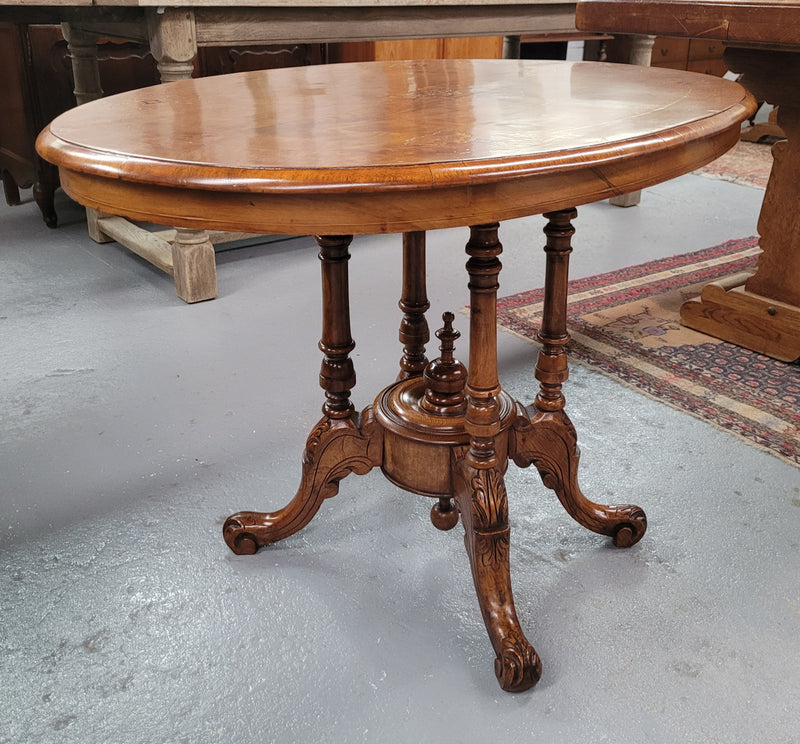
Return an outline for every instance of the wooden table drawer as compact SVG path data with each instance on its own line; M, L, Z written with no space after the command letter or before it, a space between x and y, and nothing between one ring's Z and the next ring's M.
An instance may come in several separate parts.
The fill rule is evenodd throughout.
M689 46L689 39L665 38L657 38L655 41L651 58L653 66L660 66L664 63L686 62L688 58Z
M725 64L720 57L715 59L702 59L689 61L687 68L690 71L713 75L720 77L724 76L727 71Z
M689 42L689 60L700 59L704 59L714 57L721 57L724 50L724 45L722 41L707 39L691 39Z

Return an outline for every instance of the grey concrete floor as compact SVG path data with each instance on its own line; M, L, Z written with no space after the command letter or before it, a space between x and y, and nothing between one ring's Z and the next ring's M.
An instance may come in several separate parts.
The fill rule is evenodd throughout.
M394 488L378 473L348 478L305 531L252 557L234 557L221 540L221 522L235 509L278 509L295 493L302 443L319 414L319 283L315 244L307 237L218 255L220 298L190 307L177 300L170 279L115 244L98 246L87 237L81 211L60 197L61 228L47 230L32 203L0 210L0 743L318 742L542 742L787 743L800 741L800 475L796 469L686 414L670 409L581 366L574 366L565 392L582 448L581 484L596 501L637 503L648 512L650 527L642 542L626 552L573 523L534 472L511 469L508 478L512 527L512 575L521 623L544 661L543 679L527 694L503 694L493 676L491 651L475 597L460 530L440 533L428 523L429 501ZM584 276L753 234L762 191L690 175L647 191L640 207L624 210L603 203L579 209L572 276ZM400 252L398 235L356 239L350 268L358 407L366 406L396 372ZM466 303L463 230L447 230L429 235L431 320ZM502 295L542 285L541 218L536 218L504 224ZM505 387L525 403L533 397L534 345L501 332L499 369Z

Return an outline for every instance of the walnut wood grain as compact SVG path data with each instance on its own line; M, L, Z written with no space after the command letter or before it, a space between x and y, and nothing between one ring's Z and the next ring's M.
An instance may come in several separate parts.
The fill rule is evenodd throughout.
M567 207L625 193L689 171L717 157L734 144L742 117L748 114L754 102L733 82L684 77L680 72L598 64L492 60L436 60L287 69L189 81L128 93L109 102L95 101L59 117L38 139L42 155L59 164L64 188L80 202L104 212L176 226L293 234L405 232L506 219ZM145 116L146 127L118 127L115 122L137 120ZM213 121L213 134L204 131Z
M188 229L238 225L246 232L315 232L320 249L322 284L322 418L307 439L300 487L288 505L274 512L237 511L224 524L224 539L235 553L249 553L303 529L346 475L380 467L387 478L410 492L435 498L430 520L442 531L461 523L478 601L495 658L494 671L503 690L522 691L534 685L541 675L541 661L524 634L514 604L509 565L510 533L505 475L510 459L520 466L534 465L574 520L626 547L638 542L647 527L643 511L635 506L600 506L584 496L577 482L578 454L575 430L566 414L562 386L567 377L566 300L574 205L649 185L697 167L736 143L741 122L753 111L754 102L737 83L672 72L596 64L434 60L427 61L339 65L324 68L227 76L223 84L210 80L179 82L90 104L59 118L40 139L41 151L59 164L66 188L81 201L112 214L147 214ZM348 277L349 245L355 233L404 231L400 339L403 349L399 379L378 394L372 406L359 417L350 398L355 384ZM496 304L501 269L499 219L546 212L546 282L536 404L530 413L502 389L497 369ZM468 371L457 360L455 316L446 312L439 332L440 356L426 363L425 229L470 224L466 266L470 299Z

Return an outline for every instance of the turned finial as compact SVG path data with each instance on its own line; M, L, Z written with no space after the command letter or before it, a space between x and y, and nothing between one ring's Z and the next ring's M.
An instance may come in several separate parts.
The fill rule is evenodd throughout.
M462 335L453 328L454 313L446 311L442 317L444 326L435 333L440 342L441 356L428 363L424 371L425 393L420 405L427 411L445 415L462 415L466 409L465 387L467 380L467 369L463 364L454 358L455 341Z

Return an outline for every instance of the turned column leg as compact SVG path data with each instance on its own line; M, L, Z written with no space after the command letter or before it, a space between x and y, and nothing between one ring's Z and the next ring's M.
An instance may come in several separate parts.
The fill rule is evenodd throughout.
M497 373L496 308L501 246L497 238L497 224L471 227L471 237L467 247L471 310L470 321L470 357L465 425L470 437L469 449L454 465L454 494L465 530L465 542L477 594L483 617L496 656L495 672L502 689L509 691L522 691L534 685L541 675L541 662L522 631L515 610L509 571L509 533L507 496L503 477L507 466L506 450L498 451L496 440L500 432L498 396L501 391Z
M151 8L146 11L147 28L150 49L156 61L162 84L191 78L194 70L194 61L197 54L196 28L193 10L184 8ZM217 286L215 256L213 246L206 231L179 229L172 245L172 254L176 292L180 298L189 303L212 299L217 296Z
M62 34L67 42L74 82L74 94L78 105L101 98L103 94L100 77L97 50L98 34L84 31L67 23L62 23Z
M566 323L569 255L572 251L571 238L574 233L571 221L578 214L574 208L543 215L549 220L544 230L546 237L546 269L542 324L538 337L541 344L535 374L540 383L540 389L535 401L536 414L530 420L525 416L518 417L511 432L510 455L518 466L523 467L535 464L546 486L554 490L567 512L583 526L595 532L613 537L616 545L626 548L640 540L646 529L646 516L640 508L632 505L604 506L593 503L582 494L577 481L579 454L575 429L564 410L565 400L561 387L568 377L566 346L569 340Z
M162 83L185 79L192 77L195 58L197 54L197 44L194 12L187 8L148 8L146 14L147 28L150 50L156 60Z
M629 54L628 64L647 67L651 66L652 51L656 36L638 35L630 37L631 46ZM629 207L638 205L641 200L641 190L630 192L609 199L609 203L615 206L622 207Z
M251 554L260 547L288 537L306 526L314 516L325 499L338 493L338 482L351 472L363 474L382 463L382 429L374 423L370 408L359 418L350 400L350 392L356 381L352 360L350 354L355 347L350 330L348 275L349 246L352 236L316 237L321 250L323 319L319 346L324 355L320 373L320 384L325 393L322 418L309 436L304 453L301 484L293 500L285 507L273 513L241 512L230 516L223 527L225 541L236 554Z
M426 232L417 231L403 234L403 279L402 294L398 305L404 313L399 332L399 339L403 346L403 356L400 361L399 381L422 375L428 361L425 355L425 346L430 339L429 330L425 315L430 306L426 292Z
M569 340L566 321L569 266L569 256L572 252L571 241L574 229L570 221L577 216L577 209L568 209L558 212L549 213L544 215L549 221L544 229L547 239L545 248L546 262L543 315L538 337L541 347L538 357L535 375L540 384L540 389L535 402L539 411L562 411L565 403L561 385L568 379L568 364L566 346Z
M74 94L78 105L86 103L103 97L103 93L100 76L97 49L98 35L74 27L66 22L61 24L62 34L67 42L73 75L74 85ZM89 236L98 243L112 242L112 239L102 234L96 227L97 220L102 214L90 208L86 208Z

